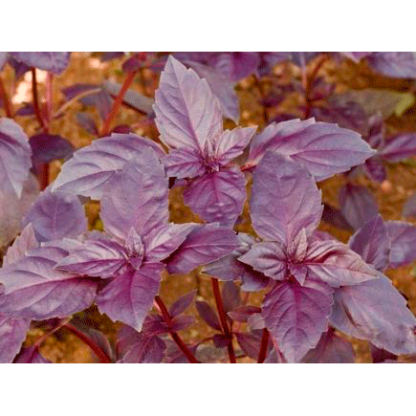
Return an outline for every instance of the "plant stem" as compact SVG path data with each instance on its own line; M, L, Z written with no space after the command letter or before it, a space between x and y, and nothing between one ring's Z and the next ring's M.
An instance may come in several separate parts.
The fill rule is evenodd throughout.
M109 356L87 335L75 327L68 323L67 323L62 326L67 329L81 340L90 347L90 348L95 354L99 359L101 363L111 363L111 360Z
M39 338L34 344L35 347L38 348L44 343L46 339L52 335L60 329L70 321L70 318L66 318L66 319L61 320L57 326Z
M117 114L121 105L125 94L129 88L133 81L137 72L137 70L128 73L120 90L117 96L114 101L112 108L110 112L107 116L102 129L100 136L102 137L107 135L110 131L111 124L113 120Z
M10 101L6 90L1 77L0 78L0 95L3 101L4 108L6 113L6 116L9 118L13 118L13 112L12 105Z
M315 67L310 76L306 78L305 95L305 100L306 104L305 113L305 119L309 118L312 107L312 103L310 99L310 97L312 90L312 85L320 69L324 63L327 59L327 55L323 55L318 62Z
M70 107L73 104L82 98L95 94L100 92L102 90L100 88L97 88L89 90L77 95L65 103L54 113L52 117L53 119L57 118L63 114L64 114L66 109Z
M270 335L269 337L269 332L266 327L265 329L264 327L263 331L261 343L260 350L258 358L258 363L263 363L266 357L269 341Z
M169 332L172 338L187 358L191 363L197 363L199 362L194 355L180 337L176 331L170 330ZM162 315L163 318L168 326L171 326L173 322L171 317L166 306L160 297L156 295L155 302Z
M42 116L40 109L38 93L37 89L36 68L32 67L31 69L32 79L32 85L33 103L36 116L41 127L44 133L48 133L48 121L45 122L45 120ZM41 190L44 190L48 186L49 182L49 165L45 163L41 167L41 171L39 176L40 186ZM48 96L48 90L47 93Z
M38 93L37 89L36 68L32 67L31 69L32 79L32 85L33 103L36 116L40 125L43 130L45 130L45 123L42 116L40 111Z
M51 118L53 109L53 75L51 72L47 72L46 85L46 103L45 110L46 108L45 115L45 124L46 124L45 128L49 131L50 123Z
M228 326L226 314L224 308L220 291L218 279L214 278L211 278L212 286L216 303L218 313L223 331L223 335L229 339L229 342L227 346L230 360L230 363L237 363L236 358L232 342L233 335Z
M256 164L248 164L241 166L240 169L242 172L248 171L252 171L256 166Z

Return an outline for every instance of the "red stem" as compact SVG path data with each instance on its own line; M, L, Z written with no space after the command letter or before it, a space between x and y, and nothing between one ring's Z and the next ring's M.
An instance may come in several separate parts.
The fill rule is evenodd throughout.
M194 355L180 337L176 331L170 330L170 334L172 338L187 358L191 363L197 363L199 362ZM172 319L164 303L160 297L156 295L155 301L161 313L163 318L169 327L173 324Z
M224 308L220 291L218 279L214 278L211 278L212 286L216 303L218 313L223 331L223 335L229 339L229 342L227 346L230 360L230 363L237 363L236 358L232 342L233 335L228 326L226 314Z
M9 118L13 118L13 112L12 105L10 101L6 90L4 86L2 78L0 76L0 95L3 101L4 108L6 113L6 116Z
M261 343L260 350L258 358L258 363L263 363L266 357L269 341L270 336L269 335L269 331L265 328L264 327L263 331Z
M53 74L48 72L47 76L46 85L46 97L45 114L45 118L43 118L41 113L37 88L36 68L31 68L32 78L32 85L33 101L35 113L38 120L42 128L44 133L48 133L49 129L49 122L50 116L52 109L52 86ZM40 170L39 178L41 190L44 190L49 184L49 164L46 163L41 166Z
M79 330L75 327L68 323L62 326L67 329L81 340L90 347L90 348L95 354L99 359L101 363L111 363L111 359L91 338L81 331Z
M323 55L316 65L310 76L308 78L306 82L305 95L306 106L305 111L305 119L309 118L312 107L312 103L310 99L310 97L312 90L312 85L320 69L328 57L327 55Z
M133 71L128 73L126 78L117 96L114 101L112 108L110 112L107 116L102 129L100 136L102 137L107 135L110 131L111 124L113 120L117 114L121 105L125 94L129 88L133 81L137 71Z
M248 164L241 166L240 169L242 172L248 171L252 171L256 166L256 164Z
M39 177L40 186L41 190L42 190L46 189L49 184L49 164L47 163L43 163L40 168L40 172Z
M40 111L38 93L37 89L36 68L32 67L31 69L32 79L32 85L33 103L36 116L41 127L45 132L45 123L43 119Z
M49 132L49 127L51 116L53 112L53 75L51 72L47 72L46 85L46 97L45 116L46 128Z
M66 318L66 319L61 320L59 324L54 328L49 331L39 338L33 345L34 346L37 348L39 348L45 341L48 337L52 335L60 329L66 324L69 322L70 318Z

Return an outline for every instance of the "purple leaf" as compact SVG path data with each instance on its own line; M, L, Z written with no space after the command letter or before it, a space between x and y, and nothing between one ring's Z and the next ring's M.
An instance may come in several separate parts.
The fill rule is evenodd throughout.
M271 364L283 363L287 363L287 362L284 357L280 350L275 346L277 345L273 345L270 350L264 362L264 363Z
M52 193L49 185L39 196L22 221L23 227L31 222L38 242L58 240L65 237L74 238L78 236L87 230L87 222L82 204L77 196L67 194L60 192Z
M144 95L143 95L132 89L128 89L124 95L123 100L123 104L127 105L131 108L143 114L149 115L153 115L153 108L154 100ZM104 84L104 88L113 98L117 96L122 87L121 84L115 83L107 80Z
M12 246L9 247L6 254L3 258L3 266L7 266L12 264L24 257L26 252L34 248L38 247L39 244L35 236L34 230L32 224L28 224L23 230L20 235L15 240Z
M20 350L22 345L26 338L26 335L30 327L30 320L26 319L13 318L5 315L0 314L0 363L11 363Z
M128 326L124 326L118 333L117 351L120 358L118 362L125 363L158 363L162 362L165 353L166 345L163 340L156 336L138 332Z
M156 143L148 139L137 136L133 134L112 134L111 136L99 139L92 142L92 144L79 150L74 153L73 157L64 164L60 173L52 186L52 191L60 190L66 192L84 196L99 200L102 195L103 189L106 184L114 175L117 172L123 168L127 161L146 158L154 159L151 148L160 157L164 156L164 153Z
M40 164L50 162L57 159L66 159L70 157L74 151L74 147L68 140L61 137L61 136L42 133L31 137L29 141L32 152L32 162L35 167L39 167Z
M397 162L410 157L416 155L416 133L403 133L405 134L400 134L390 139L387 143L382 149L380 153L382 158L391 162Z
M372 267L368 265L354 252L345 245L337 242L332 239L318 240L310 239L308 242L303 229L300 234L294 238L288 247L272 241L263 242L255 245L245 254L238 259L251 266L256 270L276 280L283 280L291 274L302 286L307 276L324 281L331 286L337 287L343 285L356 284L376 277L377 273Z
M406 301L393 286L389 280L381 273L379 278L359 285L342 287L336 290L334 294L334 304L330 320L332 325L349 336L370 341L376 346L387 350L395 354L416 354L416 319L406 306Z
M23 348L21 352L16 358L14 362L16 363L31 364L49 364L52 362L51 361L47 359L40 353L39 349L35 344L34 346L27 348Z
M339 200L341 208L341 212L353 228L357 230L368 221L375 217L378 213L378 206L375 199L368 189L361 186L357 186L350 184L346 184L341 189L339 195Z
M181 61L185 61L188 60L198 62L205 65L208 65L216 62L219 53L217 52L202 52L191 51L187 52L175 52L174 55L175 58Z
M257 360L259 355L262 337L262 331L255 331L257 332L243 333L238 332L235 334L239 344L242 349L246 354L248 356L253 359Z
M199 266L215 261L225 256L237 248L238 242L236 235L232 230L213 223L214 224L201 225L190 233L185 241L179 248L168 260L167 268L170 273L187 273Z
M79 97L79 101L86 106L91 106L96 108L102 120L105 120L111 111L113 104L113 100L111 96L107 91L103 85L96 85L93 89L91 84L76 84L63 91L65 94L69 89L69 93L75 94L75 96L85 92L89 91L88 94Z
M402 214L404 218L416 218L416 191L405 203L403 206L402 210Z
M246 323L250 316L254 314L260 314L262 310L258 307L249 305L244 305L238 307L232 311L228 312L228 316L233 320L238 322L242 322Z
M97 136L99 135L99 131L94 119L93 118L89 113L83 112L78 112L80 113L76 113L76 117L77 123L89 133L93 135Z
M103 62L107 62L112 60L115 59L121 58L125 56L125 52L103 52L103 53L100 59Z
M232 130L225 130L220 137L216 145L215 151L217 155L218 159L218 163L223 166L230 162L234 159L242 154L244 150L247 146L252 138L257 128L246 128L238 127Z
M0 247L7 247L18 234L21 230L21 222L22 218L27 212L39 193L39 183L35 176L30 173L28 178L24 183L21 197L19 199L14 191L9 192L0 190Z
M189 361L182 351L177 345L175 342L168 340L166 341L167 347L165 354L164 362L167 363L189 363ZM198 345L198 344L194 345L186 345L195 356Z
M215 348L222 348L227 347L228 344L229 346L230 340L230 339L224 335L220 334L217 334L213 336L213 341Z
M387 227L385 225L381 216L378 215L369 221L352 236L349 242L350 248L360 255L367 263L371 264L379 271L384 271L387 267L389 263L390 249L390 240Z
M222 293L222 298L224 309L226 313L233 310L239 306L241 301L240 294L240 289L233 281L228 281L223 284Z
M169 312L172 317L175 317L181 314L187 309L189 308L193 301L195 296L196 292L194 289L183 296L173 303L171 307L169 308Z
M361 257L351 250L344 244L331 240L324 241L316 241L310 244L305 258L302 263L306 268L310 277L314 278L318 278L333 287L345 285L354 285L377 277L377 271L372 267L363 261Z
M252 236L244 233L240 233L237 235L239 243L238 248L231 253L224 257L203 267L203 272L224 281L238 280L243 282L241 289L245 291L256 291L264 288L269 284L269 279L261 273L257 272L250 266L239 261L238 258L247 252L256 241Z
M107 118L111 111L113 104L113 100L110 94L101 86L99 91L93 94L87 95L78 99L83 105L95 107L99 113L101 118L103 121Z
M31 67L21 62L16 60L13 56L9 54L9 58L8 62L13 69L15 74L15 78L18 82L21 78L26 72L30 71Z
M345 172L353 166L359 165L375 153L357 132L341 128L334 124L317 122L312 118L302 121L297 119L270 125L254 138L251 144L249 158L250 163L256 164L268 149L289 157L303 166L319 181L330 177L336 173Z
M197 310L202 319L211 327L216 330L221 331L221 326L218 318L217 315L208 303L201 301L196 301L195 304Z
M383 349L378 348L372 344L370 342L370 350L373 363L381 363L388 362L397 361L398 356L387 351Z
M98 90L101 88L100 85L94 84L78 83L68 87L62 89L62 92L68 101L88 91Z
M250 203L252 223L258 235L267 240L277 241L288 244L304 227L308 235L318 226L322 214L321 194L317 187L313 178L306 170L293 161L273 152L267 152L253 173L253 182L251 199Z
M0 189L4 192L14 192L19 199L22 193L23 185L28 176L31 165L31 157L32 153L27 136L19 125L11 119L5 118L1 118L0 123Z
M383 117L380 111L372 116L368 120L368 127L367 140L370 145L371 146L377 149L379 149L384 145L385 141L385 130Z
M123 267L127 265L128 257L126 252L123 246L116 242L108 239L100 238L88 240L81 246L70 251L69 255L61 260L55 267L59 270L74 273L80 275L84 275L105 278L110 278L117 274Z
M372 157L368 159L367 159L363 165L365 172L369 177L371 179L375 181L380 183L387 179L387 173L386 169L383 164L382 159L380 156L376 155Z
M311 111L311 116L315 117L317 121L332 123L335 123L341 127L358 131L359 132L364 132L367 126L367 116L365 112L359 104L353 101L349 101L338 103L335 95L328 100L328 106L324 107L313 107Z
M216 60L215 66L218 71L229 79L235 82L239 81L241 79L245 78L255 72L259 63L259 54L256 52L228 52L224 53L220 53Z
M328 204L324 203L324 207L322 215L322 220L333 226L349 231L353 231L352 227L351 226L348 222L343 215L340 210Z
M310 119L302 121L298 119L294 119L278 123L272 123L254 137L250 145L249 158L252 162L258 163L268 149L274 150L275 145L274 141L278 143L287 136L291 138L292 136L303 132L307 127L315 124L315 120L311 117Z
M187 70L178 62L174 58L170 57L162 74L160 87L156 94L155 110L156 114L156 122L162 135L161 139L170 147L177 148L164 161L167 168L167 175L179 178L196 178L188 182L184 194L184 200L199 217L208 222L218 222L222 225L232 226L242 211L245 197L245 181L244 176L239 170L228 167L222 170L232 159L241 154L253 133L254 129L239 129L223 132L221 112L217 102L206 84L192 71ZM199 90L203 91L198 98L203 101L202 105L190 107L191 100L196 101L195 95ZM177 106L181 101L182 110L178 111L172 103ZM169 111L172 113L174 107L177 114L169 115ZM176 127L169 129L169 123ZM165 134L172 135L164 139ZM206 111L201 115L200 110ZM173 128L177 130L176 135Z
M96 303L100 311L108 315L111 320L116 321L120 321L140 331L146 315L152 307L154 298L158 293L160 285L160 274L164 267L161 263L148 263L141 267L140 270L129 270L111 280L109 284L97 294Z
M191 178L203 175L206 171L206 168L199 152L193 149L183 148L173 150L162 160L166 168L166 173L168 177L175 177L180 179L185 178Z
M348 58L352 60L357 63L367 56L372 54L372 52L339 52L339 54Z
M71 325L75 327L80 331L85 333L94 343L100 347L110 360L112 362L116 362L115 352L106 335L102 332L86 325L85 318L75 316L71 321Z
M251 331L264 329L266 327L265 322L265 320L261 313L249 315L247 322L248 326Z
M156 116L156 123L161 135L161 140L168 146L173 148L184 147L191 148L202 153L209 139L220 135L222 131L222 115L219 103L211 91L206 80L201 80L192 69L188 69L170 55L161 76L159 88L156 92L154 109Z
M307 64L320 54L320 52L290 52L290 57L294 64L295 63L299 67L307 65Z
M416 59L415 52L411 51L340 51L339 53L352 60L359 63L362 59L366 58L371 67L381 74L395 78L416 78Z
M296 282L286 281L277 284L266 296L263 303L262 312L267 328L286 358L290 362L299 362L308 350L316 346L322 334L327 328L328 318L330 314L332 301L332 291L325 283L309 280L305 280L305 285L301 286Z
M42 247L33 249L27 252L25 257L15 263L0 269L0 281L5 287L4 295L0 299L0 312L18 317L26 317L38 320L42 320L56 317L62 318L88 308L92 303L96 295L97 283L87 278L83 278L70 273L65 273L55 269L57 263L68 255L69 251L81 243L68 239L58 242L43 243Z
M195 179L189 183L183 194L184 200L187 205L204 220L208 222L218 222L222 225L227 226L233 226L238 216L242 213L244 201L246 197L244 174L237 170L224 170L217 172L211 173Z
M125 246L127 254L129 258L129 262L131 266L135 269L139 269L142 264L145 260L149 263L149 259L144 258L145 254L145 246L142 239L135 229L131 228L126 238L125 242Z
M199 227L200 224L186 223L184 224L166 224L152 230L144 238L146 249L146 259L152 261L161 261L165 259L181 245L186 239L189 234L195 229Z
M258 71L260 76L268 75L271 73L274 66L281 62L289 60L291 57L291 52L260 52L259 55L260 61L258 67Z
M34 67L38 68L42 70L49 71L55 74L60 75L67 67L69 63L70 57L70 52L12 52L11 54L17 61L21 62L30 67Z
M169 218L168 205L168 180L165 176L163 167L154 153L150 151L146 154L141 154L138 158L127 163L121 171L114 173L112 178L108 182L104 189L101 204L101 218L107 232L122 240L126 239L132 228L140 235L146 235L153 229L167 223Z
M234 83L230 81L227 77L225 77L217 70L195 62L190 61L186 61L185 64L194 70L200 78L205 79L214 96L218 99L223 115L237 123L240 116L240 111L239 100L234 88Z
M16 111L15 115L18 116L30 116L35 114L35 110L34 109L33 104L29 103L23 103L23 106Z
M288 273L287 254L284 248L280 244L273 242L264 242L253 245L249 251L242 256L238 258L238 260L250 266L255 270L275 280L283 280L287 277Z
M373 52L366 57L369 63L376 71L381 73L384 75L396 78L416 78L416 54L413 52Z
M386 221L387 230L391 241L390 254L389 262L391 267L394 268L408 264L416 260L416 227L409 223L398 221Z
M331 328L327 332L323 333L316 347L308 352L302 361L306 363L355 363L355 354L351 343L348 341L336 335Z

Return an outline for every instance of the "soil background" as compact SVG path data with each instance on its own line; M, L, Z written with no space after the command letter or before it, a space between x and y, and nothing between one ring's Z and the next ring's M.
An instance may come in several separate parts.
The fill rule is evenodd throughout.
M403 203L416 191L416 159L388 166L388 179L381 184L359 177L354 182L368 187L377 199L381 215L386 220L401 220ZM90 83L99 84L108 80L123 82L125 75L121 69L122 60L118 59L108 62L101 62L99 54L73 53L69 67L62 75L54 78L54 108L57 109L65 103L64 97L60 90L77 83ZM345 61L340 64L328 61L319 72L326 78L336 82L339 91L373 88L398 91L413 91L414 86L410 81L396 80L376 75L365 65ZM63 363L81 363L96 362L89 348L67 331L63 329L47 339L41 349L42 354L52 362ZM268 86L267 79L259 82L252 76L240 82L237 87L241 108L241 118L240 125L265 127L264 108L260 103L261 95ZM162 285L161 297L169 305L182 294L194 289L198 290L198 297L214 306L210 279L197 271L187 275L165 275ZM79 126L76 120L76 114L81 111L89 113L100 127L102 122L97 111L74 101L67 109L62 117L52 122L50 132L66 138L77 148L88 145L95 137ZM416 281L414 266L410 266L386 272L396 287L407 297L409 308L416 314ZM144 122L144 116L123 106L117 117L115 125L130 125L137 134L146 136L158 141L158 133L154 126ZM81 321L107 334L111 342L115 342L115 334L120 325L99 314L95 307L76 315ZM391 133L416 131L416 106L412 105L399 117L393 114L386 121L387 131ZM179 189L172 189L170 197L172 221L180 223L199 220L183 202ZM213 335L212 331L199 317L193 305L187 313L195 317L195 324L180 333L186 341L191 342ZM338 207L338 191L347 180L342 174L320 183L323 194L323 201ZM136 79L131 88L150 97L154 97L154 90L157 85L150 71L144 70ZM358 363L371 362L368 342L353 340ZM99 203L89 203L86 209L91 229L100 228ZM28 74L20 84L18 94L20 102L31 100L31 78ZM329 232L345 243L349 240L350 233L322 223L321 229ZM29 136L35 133L36 119L29 117L16 117ZM216 361L224 361L224 351L218 350L207 344L205 348L207 357L210 353ZM32 328L25 343L30 345L45 332L40 328ZM283 65L278 68L279 76L299 76L294 69ZM246 205L243 218L238 227L239 231L250 231ZM263 293L249 294L249 303L260 305ZM53 162L50 167L51 180L56 176L60 168L60 162ZM44 78L39 70L39 94L44 95ZM414 357L400 357L399 361L414 362ZM239 362L253 362L248 358L241 358ZM4 80L11 79L11 69ZM226 127L233 127L233 122L227 122ZM290 106L295 103L290 101L284 105ZM16 108L21 104L14 102Z

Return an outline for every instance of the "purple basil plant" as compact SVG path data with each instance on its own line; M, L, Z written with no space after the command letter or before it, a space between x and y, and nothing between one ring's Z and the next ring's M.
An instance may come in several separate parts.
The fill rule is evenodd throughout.
M415 154L415 133L399 134L385 141L382 118L377 114L364 120L368 129L361 132L363 114L356 103L345 109L315 106L315 101L328 98L334 89L316 76L326 59L365 59L372 68L390 77L412 78L416 76L413 53L359 53L185 52L170 54L131 53L122 66L127 78L123 86L109 82L103 85L77 84L63 90L67 106L77 100L98 110L104 126L100 129L88 113L78 113L76 118L81 127L97 138L89 145L76 150L69 140L50 132L51 122L62 115L62 109L52 113L52 76L62 74L70 62L70 53L18 52L0 54L0 64L13 67L17 79L30 70L34 89L34 103L26 103L16 113L5 92L1 99L7 117L0 118L0 241L3 253L0 275L0 362L51 363L40 351L45 339L65 329L87 344L101 363L162 363L236 362L245 357L260 363L353 363L356 359L351 338L368 341L374 362L396 362L399 355L416 355L416 320L402 295L385 274L386 270L411 264L416 258L416 227L404 221L384 221L370 191L351 182L362 171L380 183L388 177L382 161L396 162ZM267 115L264 128L238 126L225 130L223 118L239 122L239 102L234 87L242 78L272 76L273 68L279 64L300 67L303 86L296 82L279 90L282 94L299 91L306 96L302 111L270 122ZM164 279L180 279L192 272L210 279L215 307L196 290L191 289L167 307L160 292ZM129 106L157 128L159 141L135 134L129 126L110 127L121 105ZM156 75L164 64L154 100L129 88L140 68L153 68ZM343 172L347 181L340 191L340 210L323 203L318 183ZM83 321L83 313L93 308L119 326L115 343ZM174 207L169 200L171 187L182 194L184 203L197 215L195 222L173 222ZM193 306L213 335L206 338L185 340L181 333L195 322L186 312ZM322 219L354 233L346 245L319 228ZM46 101L42 109L36 89L36 70L47 70ZM40 128L29 138L14 118L18 115L36 118ZM90 225L84 208L92 203L99 205L99 224ZM56 159L64 163L54 182L49 180L48 164ZM45 334L32 344L25 341L31 328L41 327ZM125 53L108 53L102 60L125 58ZM260 303L250 304L250 293L256 293ZM318 62L310 77L307 72L310 63ZM279 106L282 99L268 97Z

